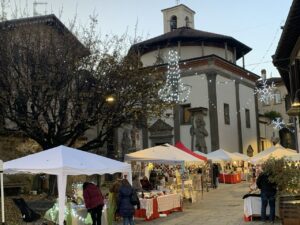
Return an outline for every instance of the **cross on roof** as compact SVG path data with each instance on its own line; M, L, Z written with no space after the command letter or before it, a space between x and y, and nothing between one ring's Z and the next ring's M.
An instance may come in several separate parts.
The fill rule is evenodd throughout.
M181 0L176 0L176 4L179 5L180 1Z

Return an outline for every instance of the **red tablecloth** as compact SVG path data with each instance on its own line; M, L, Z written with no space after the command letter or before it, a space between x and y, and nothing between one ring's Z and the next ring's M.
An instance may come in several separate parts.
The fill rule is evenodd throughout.
M241 174L239 173L235 173L237 174L220 174L219 177L219 182L221 183L226 183L231 184L240 183L241 181ZM225 182L224 181L225 178Z

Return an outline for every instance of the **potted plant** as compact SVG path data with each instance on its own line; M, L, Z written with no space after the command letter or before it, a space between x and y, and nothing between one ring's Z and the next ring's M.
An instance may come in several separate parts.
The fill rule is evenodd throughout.
M281 114L279 112L275 111L266 111L264 114L264 116L270 119L272 121L277 119L275 118L282 118Z
M269 180L277 184L279 204L279 208L280 216L284 225L286 224L291 225L299 225L300 215L300 163L291 161L285 158L277 159L273 158L269 158L263 165L263 169L265 173L269 174Z

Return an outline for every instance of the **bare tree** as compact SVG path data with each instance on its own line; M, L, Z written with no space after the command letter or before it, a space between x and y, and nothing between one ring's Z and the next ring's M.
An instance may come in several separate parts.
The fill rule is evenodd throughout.
M162 73L157 72L150 68L141 69L141 64L137 54L123 54L127 51L126 40L127 36L99 38L95 31L95 21L92 21L89 27L81 32L82 43L53 15L49 16L39 17L39 22L32 19L22 19L0 23L0 99L1 115L5 121L5 130L21 132L38 143L44 150L59 145L73 146L79 138L97 125L100 126L99 132L91 139L78 147L84 150L94 149L104 145L113 130L125 123L129 123L141 118L162 113L166 106L157 96L161 83ZM107 96L112 96L115 100L111 103L107 102Z
M7 18L7 14L6 10L8 3L6 0L1 0L0 3L0 22L3 21L5 21Z

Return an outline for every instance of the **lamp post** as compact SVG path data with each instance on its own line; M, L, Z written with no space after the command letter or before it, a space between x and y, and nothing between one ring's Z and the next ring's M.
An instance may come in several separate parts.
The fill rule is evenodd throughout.
M288 115L290 116L294 116L294 120L295 136L295 141L296 149L299 153L299 144L298 133L300 126L300 93L300 89L297 89L295 93L294 97L292 101L291 107L287 112ZM298 119L298 125L297 122L297 117Z
M2 225L6 224L5 223L5 219L4 204L4 192L3 177L3 162L4 161L0 160L0 181L1 185L0 183L1 187L1 207Z

